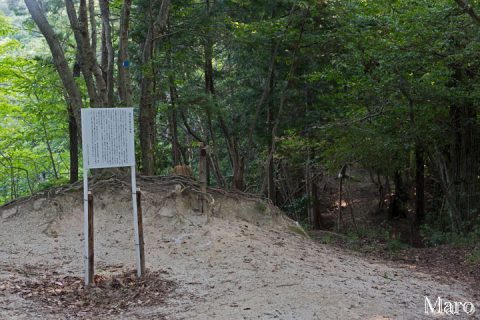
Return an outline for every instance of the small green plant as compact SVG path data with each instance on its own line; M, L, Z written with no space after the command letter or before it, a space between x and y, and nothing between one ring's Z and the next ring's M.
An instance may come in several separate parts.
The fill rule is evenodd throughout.
M480 236L479 227L475 228L473 231L467 234L461 232L447 231L443 231L428 225L421 225L421 233L427 246L437 246L445 244L465 246L475 245L480 240Z
M381 228L374 228L370 226L363 225L359 225L356 230L356 231L358 235L361 239L385 239L385 234L388 238L388 232Z
M408 247L408 245L397 239L390 239L389 241L388 239L386 246L389 252L395 253L399 251Z
M350 249L354 250L358 250L361 246L361 240L357 233L355 232L350 232L346 234L347 238L347 245Z
M320 242L324 244L332 244L334 241L334 239L331 234L325 233L325 235L324 233L320 239Z
M468 257L468 261L473 264L479 264L480 262L480 250L474 250Z
M259 201L255 203L255 209L263 213L264 212L267 210L267 204L263 202Z

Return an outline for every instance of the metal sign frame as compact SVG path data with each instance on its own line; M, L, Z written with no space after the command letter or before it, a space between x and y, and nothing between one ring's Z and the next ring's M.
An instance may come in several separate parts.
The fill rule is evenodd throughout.
M134 232L134 236L136 251L136 259L137 275L142 277L142 272L140 244L138 225L138 215L136 201L137 196L135 155L134 144L134 131L133 108L90 108L81 110L82 143L83 159L83 171L84 225L84 255L85 277L85 284L89 285L93 281L89 272L89 262L90 252L87 239L89 233L88 214L88 177L89 169L101 168L124 167L131 167L131 190L133 214Z

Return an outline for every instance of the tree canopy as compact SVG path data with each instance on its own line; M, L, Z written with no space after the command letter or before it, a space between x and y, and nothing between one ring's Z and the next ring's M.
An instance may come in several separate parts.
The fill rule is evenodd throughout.
M322 175L336 176L344 165L366 168L379 189L392 185L388 213L392 218L412 214L415 227L426 224L444 230L470 233L480 230L480 147L479 143L480 67L480 3L475 0L329 1L249 0L113 0L27 0L1 4L0 27L0 203L46 187L78 179L80 108L134 106L136 115L138 167L143 175L168 174L175 165L188 165L196 172L198 147L202 142L208 146L209 183L223 188L261 194L299 219L315 227L312 187Z

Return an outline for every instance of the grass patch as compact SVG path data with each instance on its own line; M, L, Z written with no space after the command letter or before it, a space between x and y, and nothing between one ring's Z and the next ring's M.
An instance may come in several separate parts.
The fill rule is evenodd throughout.
M267 204L263 202L258 201L258 202L255 203L255 209L263 213L267 210Z
M410 246L405 243L397 239L389 239L386 244L386 246L387 250L391 253L397 253L401 250L408 248Z
M468 256L468 261L473 264L480 264L480 249L474 249L472 253Z

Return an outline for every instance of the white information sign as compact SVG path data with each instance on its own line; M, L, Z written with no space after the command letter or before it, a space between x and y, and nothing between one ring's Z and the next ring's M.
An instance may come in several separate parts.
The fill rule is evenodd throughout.
M134 231L136 250L137 274L141 276L140 244L138 230L138 219L136 201L136 178L134 144L134 131L133 108L90 108L81 110L82 142L84 172L83 176L84 182L84 253L85 275L85 283L88 284L94 279L91 279L88 271L89 263L89 250L87 237L89 233L88 216L88 173L89 169L101 168L122 167L131 166L132 194L132 199Z
M133 108L91 108L81 110L82 122L82 140L85 164L84 162L84 166L90 169L99 168L122 167L135 165Z

